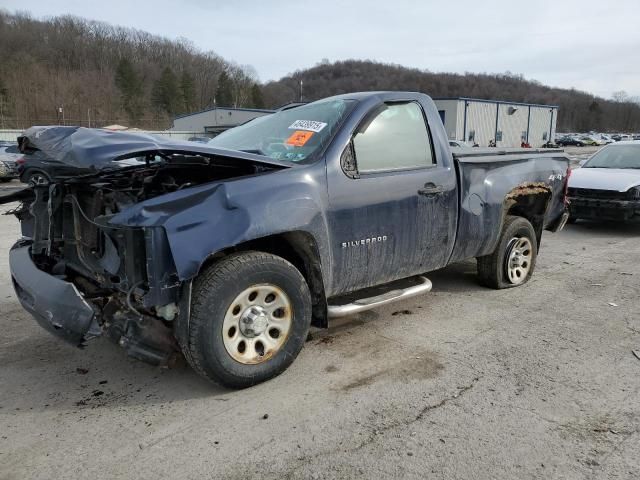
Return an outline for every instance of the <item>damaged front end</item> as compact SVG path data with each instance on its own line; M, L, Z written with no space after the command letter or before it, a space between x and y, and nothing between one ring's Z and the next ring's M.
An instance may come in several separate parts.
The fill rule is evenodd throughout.
M234 161L216 156L214 152L186 151L166 150L139 154L137 165L110 168L69 178L56 178L53 171L51 184L22 191L11 199L20 201L22 205L12 211L21 222L22 238L10 251L10 266L15 291L21 303L45 329L77 346L83 346L88 339L104 335L123 347L130 356L157 365L170 366L180 358L178 317L188 318L190 280L178 276L164 226L137 226L132 222L125 226L111 223L112 219L144 201L190 187L258 173L268 167L250 162ZM174 209L188 208L177 201Z
M26 210L14 212L22 219L23 239L15 245L10 254L11 268L15 289L22 304L48 330L74 344L81 345L87 340L103 333L127 349L131 356L156 364L166 365L179 350L173 332L172 323L176 318L182 285L176 274L163 227L134 228L110 225L109 219L129 206L164 190L178 188L174 180L158 179L156 169L143 169L137 171L102 177L97 181L76 180L56 183L34 189L34 198Z

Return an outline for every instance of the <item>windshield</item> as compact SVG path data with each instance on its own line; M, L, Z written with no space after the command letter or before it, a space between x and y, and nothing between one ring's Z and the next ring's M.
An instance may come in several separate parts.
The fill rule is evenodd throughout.
M640 169L640 144L638 145L613 145L604 148L595 154L582 168L600 168L623 169Z
M355 103L351 100L321 100L320 101L257 118L243 125L230 129L211 140L208 145L258 154L278 160L300 163L311 159L314 155L322 150Z

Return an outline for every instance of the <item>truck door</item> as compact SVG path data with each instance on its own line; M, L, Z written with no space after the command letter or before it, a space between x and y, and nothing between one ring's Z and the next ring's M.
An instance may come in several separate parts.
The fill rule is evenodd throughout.
M383 103L370 111L358 126L341 158L341 169L330 169L328 175L330 207L330 224L333 255L333 294L341 293L392 281L443 267L447 262L453 242L456 218L456 176L451 165L437 159L429 127L421 104L413 101Z

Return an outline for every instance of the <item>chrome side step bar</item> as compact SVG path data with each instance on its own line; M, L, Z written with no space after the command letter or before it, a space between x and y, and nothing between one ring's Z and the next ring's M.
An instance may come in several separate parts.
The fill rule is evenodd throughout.
M402 289L398 289L392 290L383 294L367 298L359 299L351 303L342 305L328 305L328 318L338 318L369 310L386 304L416 296L431 291L432 287L432 282L424 276L416 277L420 284Z

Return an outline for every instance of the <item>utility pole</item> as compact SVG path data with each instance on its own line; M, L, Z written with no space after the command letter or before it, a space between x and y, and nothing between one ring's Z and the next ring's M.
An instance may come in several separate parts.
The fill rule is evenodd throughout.
M88 128L91 128L90 110L90 108L87 108L88 125Z
M299 102L303 102L303 83L302 78L299 83Z

